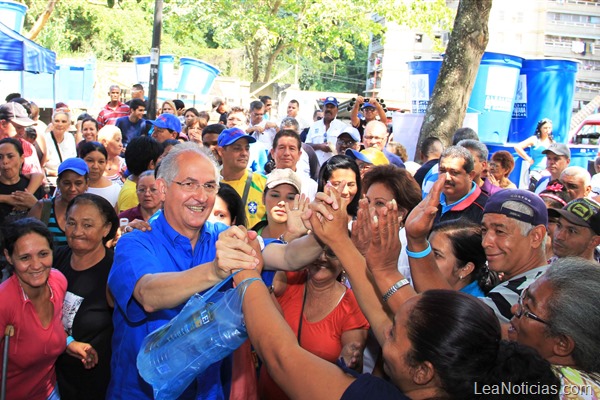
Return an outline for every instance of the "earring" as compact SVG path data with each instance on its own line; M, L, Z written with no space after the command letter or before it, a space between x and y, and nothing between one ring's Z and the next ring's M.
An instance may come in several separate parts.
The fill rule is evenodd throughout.
M463 276L461 275L459 275L459 280L462 280L463 278Z

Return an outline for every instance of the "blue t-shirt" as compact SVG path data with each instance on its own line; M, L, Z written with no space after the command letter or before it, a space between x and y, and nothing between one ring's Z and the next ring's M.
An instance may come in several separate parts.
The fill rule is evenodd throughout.
M129 116L124 116L126 117L121 117L116 120L115 125L121 130L122 136L122 142L125 147L133 138L138 137L142 135L147 135L150 126L145 119L141 119L134 124L129 120Z
M134 298L133 293L136 283L143 275L156 273L185 271L195 266L214 260L216 253L215 245L219 234L228 227L220 224L205 223L194 249L187 237L181 235L172 228L161 212L151 224L152 230L144 232L136 230L121 237L116 248L113 266L108 279L108 285L115 299L115 307L113 315L114 332L112 342L111 379L106 398L115 399L153 399L152 387L141 378L136 367L136 359L144 337L168 322L180 312L186 302L175 308L148 313ZM197 377L196 382L185 393L199 399L224 399L227 395L223 386L221 374L221 361L209 367ZM228 289L232 284L227 284L222 290Z

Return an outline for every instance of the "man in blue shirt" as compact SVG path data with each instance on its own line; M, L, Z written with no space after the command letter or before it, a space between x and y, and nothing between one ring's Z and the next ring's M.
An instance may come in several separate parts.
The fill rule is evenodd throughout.
M121 130L123 144L125 148L131 139L147 134L151 126L143 117L144 117L146 110L145 102L140 99L132 99L130 102L130 116L121 117L116 120L115 125Z
M107 282L116 302L113 317L114 331L112 344L111 377L107 399L154 399L152 389L140 376L136 367L136 358L145 336L168 322L179 313L186 302L193 294L207 290L231 274L232 270L257 268L261 262L260 248L252 236L242 228L208 222L219 186L219 176L213 162L197 144L189 142L174 147L161 163L156 184L164 199L163 211L151 222L149 230L127 233L120 238L115 253L114 263ZM297 269L320 256L322 250L312 235L307 235L287 245L279 244L266 246L262 254L272 269ZM201 373L180 398L207 399L228 399L227 385L230 379L230 369L217 362Z

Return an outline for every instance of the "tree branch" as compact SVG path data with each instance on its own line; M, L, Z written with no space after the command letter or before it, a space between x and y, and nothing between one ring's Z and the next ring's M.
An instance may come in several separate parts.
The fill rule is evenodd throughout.
M48 0L46 8L42 14L40 15L31 29L25 36L27 38L31 40L35 40L49 19L53 11L58 0Z

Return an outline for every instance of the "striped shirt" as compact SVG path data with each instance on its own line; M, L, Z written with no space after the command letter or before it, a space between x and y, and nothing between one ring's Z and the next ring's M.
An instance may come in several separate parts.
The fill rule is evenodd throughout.
M513 315L511 311L512 306L517 303L522 291L534 282L538 278L546 272L548 266L546 265L528 271L496 286L488 293L486 297L480 299L493 309L501 324L509 322Z

